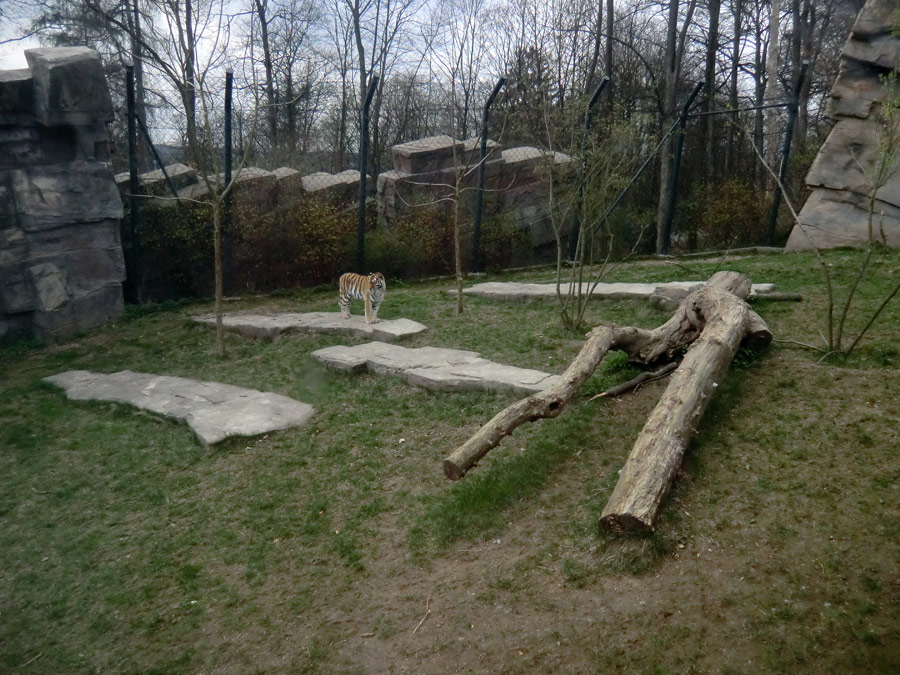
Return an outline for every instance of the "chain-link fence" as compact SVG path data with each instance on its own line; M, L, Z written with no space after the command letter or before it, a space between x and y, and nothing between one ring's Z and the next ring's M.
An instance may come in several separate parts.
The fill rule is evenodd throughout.
M281 144L249 137L244 131L234 134L228 201L222 201L225 234L226 293L243 293L330 282L349 269L409 277L452 272L458 240L463 270L480 271L565 258L578 262L594 256L616 257L668 247L727 246L765 243L767 209L737 162L726 177L715 176L717 194L712 193L703 162L709 145L707 117L691 114L700 86L684 93L680 115L671 120L641 109L650 102L616 99L604 79L585 96L563 106L512 81L500 80L493 88L474 91L459 105L440 103L432 85L385 89L370 113L369 134L362 137L356 124L357 153L352 152L352 133L335 134L323 120L318 135L298 145L296 135L283 134ZM205 165L191 160L191 152L174 142L158 147L152 140L160 131L136 116L132 154L153 157L154 171L120 173L116 180L132 209L124 237L133 297L143 301L212 294L212 212L227 183L229 154L224 148L208 153ZM727 117L744 116L734 135L745 144L755 140L742 136L757 109L748 107ZM359 114L344 110L345 132ZM228 124L216 123L213 138ZM669 158L662 176L660 155Z

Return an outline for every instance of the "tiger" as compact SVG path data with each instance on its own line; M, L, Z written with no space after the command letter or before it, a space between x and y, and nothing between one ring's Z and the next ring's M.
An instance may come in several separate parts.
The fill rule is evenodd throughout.
M350 319L349 309L350 299L363 299L365 303L366 324L378 323L377 312L385 296L386 284L384 276L379 272L371 273L367 276L349 272L342 275L339 280L339 306L342 318Z

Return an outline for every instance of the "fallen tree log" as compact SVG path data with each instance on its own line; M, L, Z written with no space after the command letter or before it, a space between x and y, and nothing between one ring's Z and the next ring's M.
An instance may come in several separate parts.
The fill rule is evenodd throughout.
M457 481L506 436L523 423L559 415L581 386L610 350L623 350L632 361L647 364L670 360L675 352L696 340L710 319L716 317L723 307L735 301L745 309L742 335L758 343L768 343L772 338L764 321L749 308L745 301L750 291L750 280L744 275L733 272L717 272L704 286L688 295L668 321L655 329L649 330L633 327L599 326L588 334L586 343L555 385L514 403L496 415L468 440L445 459L443 465L445 476Z
M601 525L614 532L633 531L653 531L660 505L670 486L688 445L696 434L703 413L730 365L743 339L753 325L757 331L762 330L759 317L752 319L748 305L731 294L723 294L713 298L713 304L704 310L707 321L700 338L693 343L670 380L662 397L645 424L620 474L615 488L601 516Z

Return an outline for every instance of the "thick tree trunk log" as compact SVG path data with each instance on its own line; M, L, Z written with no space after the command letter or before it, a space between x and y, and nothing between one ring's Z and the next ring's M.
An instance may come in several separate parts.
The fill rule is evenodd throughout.
M443 463L445 475L452 480L458 480L507 435L523 423L559 415L584 382L610 350L624 350L632 361L647 364L670 360L676 351L697 339L718 304L728 302L728 298L746 309L745 332L758 341L766 343L771 340L771 335L762 319L748 308L745 301L750 291L750 280L744 275L733 272L718 272L702 287L685 298L671 318L664 324L651 331L634 327L600 326L590 332L586 343L556 385L518 401L496 415L467 441L448 456Z
M691 346L671 379L660 401L648 419L620 473L617 484L601 516L601 525L615 532L627 530L652 531L662 501L670 486L688 445L695 435L701 418L719 383L725 375L743 339L748 336L759 342L769 343L771 335L761 318L750 310L748 305L731 294L719 291L708 294L700 310L706 318L705 326L699 339Z

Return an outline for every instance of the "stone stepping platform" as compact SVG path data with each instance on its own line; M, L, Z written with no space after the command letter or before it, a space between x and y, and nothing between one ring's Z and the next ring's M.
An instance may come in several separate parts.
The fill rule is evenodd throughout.
M309 422L315 412L312 406L278 394L243 388L225 384L127 371L106 374L80 370L74 370L47 377L43 380L65 389L68 399L109 401L128 404L167 417L186 422L204 445L211 445L232 436L254 436L273 431L302 426Z
M289 313L264 314L245 312L237 312L223 315L223 325L225 329L253 338L275 338L286 331L348 335L390 342L427 331L427 327L420 323L408 319L380 320L376 323L367 324L363 315L351 315L349 319L343 319L339 312ZM214 326L216 317L212 314L193 317L195 321Z
M336 346L320 349L311 355L331 369L350 372L363 372L367 370L380 374L399 376L409 383L434 391L485 390L495 392L511 392L526 395L541 391L558 381L559 377L544 372L499 364L480 357L477 352L433 347L408 348L376 341L353 346Z
M649 299L655 296L664 295L670 299L679 299L702 286L706 282L700 281L677 281L661 283L598 283L593 292L593 297L612 299ZM485 282L463 289L463 294L508 301L521 301L556 298L556 283ZM774 283L752 284L750 296L768 294L774 290ZM585 283L581 286L585 295L590 291L590 284ZM569 284L562 284L560 290L564 295L568 292ZM456 289L450 289L447 294L455 297Z

